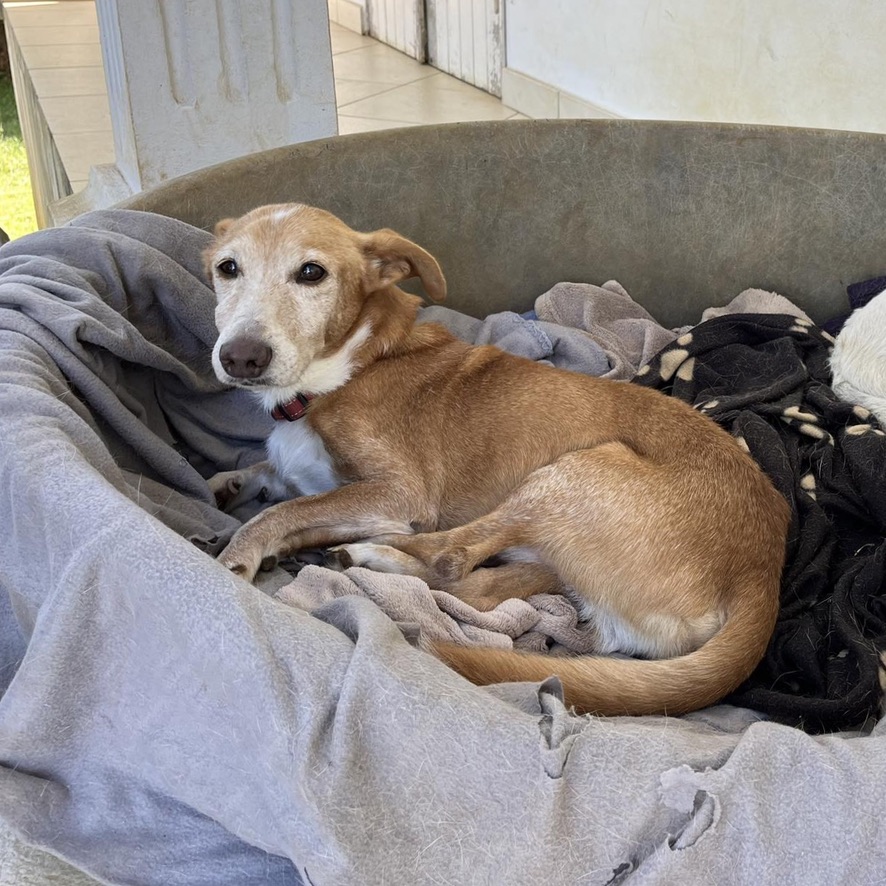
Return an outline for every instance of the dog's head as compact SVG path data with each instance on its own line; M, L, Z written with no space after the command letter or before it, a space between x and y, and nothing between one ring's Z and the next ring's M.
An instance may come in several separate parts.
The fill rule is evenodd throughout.
M263 390L269 403L300 393L321 394L345 383L351 374L354 353L373 335L371 318L365 308L370 297L409 277L419 276L428 295L436 301L445 297L445 281L438 264L427 251L390 230L357 233L329 212L299 204L263 206L240 218L222 220L216 227L214 241L204 253L206 269L217 295L216 324L220 333L212 354L213 367L220 381Z

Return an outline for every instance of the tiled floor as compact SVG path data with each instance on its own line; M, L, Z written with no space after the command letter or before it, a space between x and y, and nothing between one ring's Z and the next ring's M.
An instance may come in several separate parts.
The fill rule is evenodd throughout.
M63 3L7 3L7 15L15 16L17 34L45 115L75 192L85 186L90 165L113 162L114 150L93 0L69 0ZM340 134L346 134L419 124L483 120L497 120L523 117L489 94L418 62L383 44L331 22L330 26Z
M344 134L409 125L480 120L500 120L522 116L493 96L426 65L421 64L391 48L368 37L358 35L333 23L330 27L338 111L339 133Z
M44 116L75 192L86 186L90 166L114 162L113 141L94 1L90 0L69 0L63 3L15 2L4 4L5 16L14 29Z

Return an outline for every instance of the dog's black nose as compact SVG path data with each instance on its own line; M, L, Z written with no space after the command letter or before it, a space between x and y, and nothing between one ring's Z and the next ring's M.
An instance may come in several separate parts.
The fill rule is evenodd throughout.
M250 379L259 377L267 367L271 360L273 352L269 346L258 340L244 337L235 339L222 346L219 352L219 359L223 368L228 375L235 378Z

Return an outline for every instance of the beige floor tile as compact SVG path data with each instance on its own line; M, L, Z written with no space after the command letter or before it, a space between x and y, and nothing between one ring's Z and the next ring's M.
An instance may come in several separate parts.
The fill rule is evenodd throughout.
M333 54L337 54L371 46L376 42L371 38L356 33L331 22L330 25L330 33L332 50Z
M338 115L339 135L345 135L363 132L368 132L417 125L416 123L401 121L390 121L373 118L358 117L346 115Z
M464 94L471 93L471 94L483 96L501 105L500 99L470 84L460 80L453 76L436 68L431 67L432 75L427 84L427 89L439 92L448 91L452 91ZM513 108L510 113L514 113Z
M55 142L69 180L80 180L88 177L90 166L115 162L112 132L106 132L70 133L54 137Z
M103 65L100 44L96 43L54 45L36 45L20 47L30 71L48 68L75 67L91 67Z
M391 48L374 41L372 45L333 56L333 62L335 77L350 80L361 80L394 86L405 84L431 76L439 72L427 65L423 65Z
M106 95L106 84L103 67L99 66L90 67L62 68L48 68L33 70L30 73L33 84L40 98L47 97L85 95Z
M398 87L381 94L353 102L339 110L347 115L384 120L405 120L422 124L483 120L506 120L515 111L505 106L496 98L482 91L441 74L437 75Z
M75 26L71 27L59 26L47 26L45 27L26 27L16 28L15 35L20 46L51 45L97 43L99 39L99 31L97 26Z
M33 5L27 2L5 2L5 11L8 17L14 20L16 28L26 27L58 26L62 18L65 25L72 27L97 25L97 19L94 0L79 0L79 2L51 3Z
M336 4L336 12L335 19L341 26L356 33L361 33L361 30L364 25L365 13L365 7L361 10L362 3L357 0L342 0Z
M358 100L382 93L397 87L393 84L358 80L348 80L340 78L335 78L335 88L337 103L340 108Z
M84 95L86 96L41 97L40 104L51 132L56 136L71 133L105 131L111 130L111 123L108 99L106 95Z

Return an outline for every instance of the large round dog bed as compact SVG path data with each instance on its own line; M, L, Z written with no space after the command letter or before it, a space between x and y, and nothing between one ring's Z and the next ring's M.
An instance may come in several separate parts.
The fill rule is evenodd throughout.
M876 718L875 663L884 610L879 608L886 502L875 495L885 442L875 421L836 402L827 387L827 337L815 326L845 309L845 285L883 273L886 265L886 136L834 132L626 121L529 121L418 128L325 140L249 156L186 176L104 212L12 242L0 250L0 650L0 819L12 832L105 882L141 884L258 884L879 882L886 863L878 805L886 767L886 736ZM800 473L780 486L795 506L795 554L809 571L786 577L785 611L821 631L820 639L783 634L766 677L725 705L685 717L601 718L572 716L561 703L557 682L476 689L424 652L372 600L371 576L357 575L365 593L339 593L342 576L306 569L316 607L294 605L275 595L281 576L256 589L223 570L212 558L238 523L215 508L205 477L259 456L270 420L242 393L222 389L210 371L214 299L203 278L200 251L214 222L267 202L319 204L361 229L392 227L434 252L448 276L451 308L481 318L500 311L528 312L555 283L617 281L666 329L699 323L702 311L752 287L785 295L801 313L714 317L691 354L709 386L743 362L705 356L723 346L753 367L788 358L823 431L795 451ZM810 425L806 412L748 415L737 403L714 416L762 448L774 427ZM688 399L703 396L700 386L654 357L646 381ZM814 569L843 544L851 531L863 538L837 596L833 573ZM810 672L778 673L778 661L800 661L810 649Z

